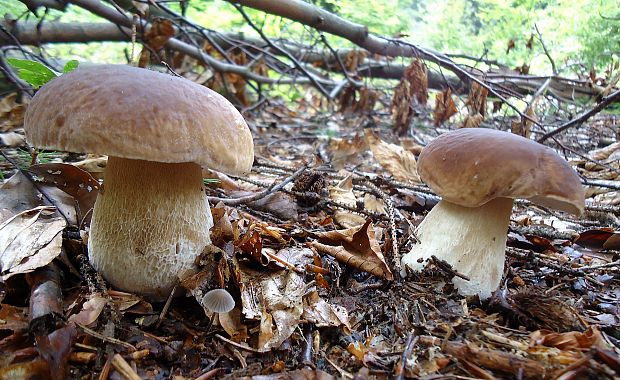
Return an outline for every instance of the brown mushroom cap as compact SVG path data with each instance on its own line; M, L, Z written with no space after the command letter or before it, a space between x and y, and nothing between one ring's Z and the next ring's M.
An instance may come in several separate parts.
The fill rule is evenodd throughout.
M511 133L481 128L464 128L441 135L425 147L419 156L418 171L423 181L445 200L466 207L478 207L497 197L528 199L537 204L578 215L583 212L585 194L579 177L566 161L551 149L536 142Z
M217 170L233 174L242 174L250 170L253 160L253 143L251 133L243 118L230 102L217 93L203 86L185 79L149 70L123 65L99 65L79 68L48 83L37 92L29 106L25 118L26 134L34 145L43 148L77 152L87 152L140 160L171 163L191 162Z

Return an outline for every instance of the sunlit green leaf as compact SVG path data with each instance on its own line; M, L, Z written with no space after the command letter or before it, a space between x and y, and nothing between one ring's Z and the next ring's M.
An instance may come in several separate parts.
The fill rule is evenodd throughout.
M78 67L79 63L79 61L75 60L69 60L65 65L63 69L63 73L65 73L65 74L74 70Z
M19 77L37 89L58 75L44 65L38 62L22 59L9 58L7 61L10 65L16 69Z

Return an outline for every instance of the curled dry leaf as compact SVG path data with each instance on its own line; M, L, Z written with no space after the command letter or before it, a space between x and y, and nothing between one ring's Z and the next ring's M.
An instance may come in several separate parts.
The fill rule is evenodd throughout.
M275 273L266 273L239 266L239 262L236 261L238 269L239 286L241 294L242 312L246 319L260 319L260 325L257 349L264 352L277 347L293 333L300 321L303 310L303 302L302 298L306 290L306 285L302 276L294 271L282 271ZM312 262L312 250L305 249L288 248L277 253L278 256L295 265L303 266Z
M358 269L389 280L393 280L393 275L386 263L380 247L375 237L375 230L370 219L364 225L348 229L317 233L319 240L311 243L313 247L320 251L328 254L334 257L339 261L354 268Z
M25 141L25 137L21 134L14 132L10 132L0 133L0 145L6 146L9 147L16 147L25 145L26 139Z
M477 114L473 115L467 115L464 120L462 127L463 128L478 128L483 120L484 120L484 117L480 114Z
M98 293L94 293L89 296L88 300L83 304L82 309L79 313L71 315L69 318L69 321L82 325L87 326L95 322L98 318L104 307L107 303L107 299Z
M17 93L12 93L0 99L0 132L4 132L23 127L23 121L26 105L17 103Z
M455 114L457 113L457 109L451 94L451 89L447 88L446 90L436 95L436 101L434 113L434 124L437 126L442 124Z
M89 223L97 196L100 188L99 182L87 172L73 165L61 163L50 163L31 166L28 170L32 173L42 178L45 184L56 187L73 197L76 202L76 212L80 222Z
M71 163L75 166L87 172L94 178L98 180L103 179L105 169L107 165L108 156L88 155L84 160Z
M394 123L394 128L400 135L404 134L408 129L414 114L412 107L412 102L414 97L420 105L426 105L428 98L428 79L426 67L420 60L416 59L405 69L404 74L396 88L392 99L391 110Z
M303 319L313 324L317 327L327 327L329 326L342 328L347 335L351 332L351 327L347 310L341 306L331 304L319 297L317 292L313 291L304 298L304 310L302 316Z
M393 175L395 179L405 182L417 184L422 183L417 172L417 162L414 155L400 146L382 141L372 130L368 129L365 132L365 138L374 156L381 165Z
M564 350L570 350L589 349L593 347L604 349L610 349L609 345L604 338L600 331L594 326L590 326L586 331L582 332L573 331L561 333L552 332L548 330L537 330L530 334L531 343L530 346L543 345L543 346L554 347Z
M260 326L257 350L264 352L280 346L294 331L300 321L303 310L302 296L305 292L305 284L302 276L293 271L284 271L277 273L264 273L244 268L239 271L240 276L239 283L241 292L242 310L245 317L249 319L260 319Z
M334 201L354 208L357 207L357 199L353 192L352 176L347 176L335 186L329 186L328 189L330 198ZM337 223L346 228L349 228L361 225L365 223L365 218L348 210L339 209L334 212L334 219Z
M357 133L352 139L331 139L329 146L329 150L331 154L331 163L334 168L341 169L347 164L353 165L357 164L362 153L366 151L368 147L364 139L359 136Z
M227 313L222 313L218 315L219 323L233 341L239 342L247 340L249 338L247 326L242 323L241 312L240 308L236 308Z
M469 115L480 115L484 117L486 114L486 101L488 94L488 89L487 89L476 82L472 82L471 86L466 103L466 105L469 111Z
M62 239L62 231L66 225L66 221L59 217L51 217L56 208L45 206L41 206L20 213L0 224L0 280L5 281L13 275L27 273L48 264L61 253Z
M146 67L150 61L151 55L151 51L157 53L163 48L170 38L174 37L175 29L171 20L165 19L156 19L148 30L144 35L144 41L148 46L150 48L144 47L139 57L138 67Z

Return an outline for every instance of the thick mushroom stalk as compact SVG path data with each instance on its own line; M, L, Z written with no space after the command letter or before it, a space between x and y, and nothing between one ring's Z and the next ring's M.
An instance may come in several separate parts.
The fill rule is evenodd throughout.
M94 267L116 288L142 294L153 300L166 299L182 272L194 269L194 260L210 242L209 231L213 224L209 204L203 189L201 167L193 163L166 163L110 157L105 171L104 186L98 195L93 213L88 244L89 258Z
M420 241L402 259L403 272L406 265L417 272L425 267L428 259L434 256L449 263L458 272L468 277L469 281L456 277L452 280L461 295L478 295L482 299L489 298L498 287L502 277L504 265L506 238L513 202L512 198L496 198L479 207L464 207L442 200L429 212L417 229L417 236Z

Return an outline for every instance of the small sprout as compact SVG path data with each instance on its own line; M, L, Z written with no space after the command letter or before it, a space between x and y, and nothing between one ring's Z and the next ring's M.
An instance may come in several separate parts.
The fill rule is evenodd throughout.
M201 304L210 311L216 313L225 313L230 311L235 307L235 302L233 298L227 290L223 289L213 289L206 293L202 299Z

